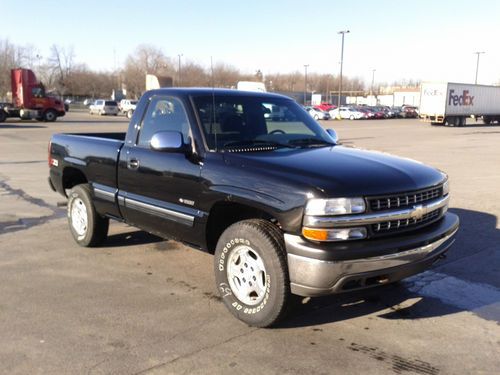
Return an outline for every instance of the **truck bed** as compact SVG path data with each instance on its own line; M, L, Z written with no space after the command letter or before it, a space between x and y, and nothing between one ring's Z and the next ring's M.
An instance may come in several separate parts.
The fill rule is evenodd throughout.
M117 187L117 164L120 152L124 142L126 133L62 133L53 135L51 142L51 174L54 174L51 179L54 183L56 190L62 193L64 192L64 176L61 176L62 171L67 167L81 171L87 178L89 182L100 181L98 182L110 187Z

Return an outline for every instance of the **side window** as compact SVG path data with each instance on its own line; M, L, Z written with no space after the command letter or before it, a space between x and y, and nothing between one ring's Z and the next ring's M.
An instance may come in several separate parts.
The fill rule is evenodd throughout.
M184 107L179 99L174 97L152 97L141 125L137 145L144 147L149 147L152 136L157 132L162 131L176 131L182 133L183 137L184 143L189 143L189 122Z
M43 98L44 96L44 92L42 88L38 87L34 87L33 89L32 87L32 96L36 98Z

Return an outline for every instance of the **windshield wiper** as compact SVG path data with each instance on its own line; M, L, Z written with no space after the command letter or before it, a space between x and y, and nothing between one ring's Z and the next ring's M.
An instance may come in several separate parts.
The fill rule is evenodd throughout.
M292 140L291 139L288 143L292 145L299 146L317 146L321 147L326 146L333 146L336 144L329 142L325 141L325 140L312 137L308 138L303 138Z
M247 147L265 147L288 148L296 148L296 146L289 144L281 143L272 141L260 140L254 139L256 140L251 140L231 141L224 144L223 148L237 149Z

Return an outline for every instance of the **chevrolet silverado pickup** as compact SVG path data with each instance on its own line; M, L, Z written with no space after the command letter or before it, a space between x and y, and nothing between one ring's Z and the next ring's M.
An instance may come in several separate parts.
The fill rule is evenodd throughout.
M418 162L385 154L341 146L333 129L326 131L292 99L276 94L217 89L192 89L171 88L148 91L141 97L126 133L72 134L54 134L49 145L50 187L68 198L67 211L69 230L80 246L97 246L107 238L109 219L121 221L166 238L174 239L213 254L216 286L223 301L232 314L249 325L267 327L282 319L291 304L292 295L315 296L358 290L396 281L427 269L451 247L459 225L459 218L449 211L449 183L446 174ZM280 116L265 116L269 107L278 107Z

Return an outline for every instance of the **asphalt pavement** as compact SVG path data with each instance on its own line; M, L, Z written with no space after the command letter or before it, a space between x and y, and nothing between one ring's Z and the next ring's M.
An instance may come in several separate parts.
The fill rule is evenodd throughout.
M109 240L101 247L92 249L80 248L72 239L67 226L63 197L51 191L48 185L47 145L51 134L59 132L125 131L128 121L123 117L99 117L80 112L71 112L54 123L14 120L0 125L0 373L7 374L318 374L498 374L500 370L500 126L476 124L463 127L430 126L417 120L325 121L322 126L336 128L343 145L380 151L418 160L447 172L451 182L451 210L460 216L461 226L456 243L445 259L426 272L399 283L364 292L304 300L279 327L271 329L250 328L233 318L220 301L214 283L212 256L172 241L167 241L120 223L111 224Z

